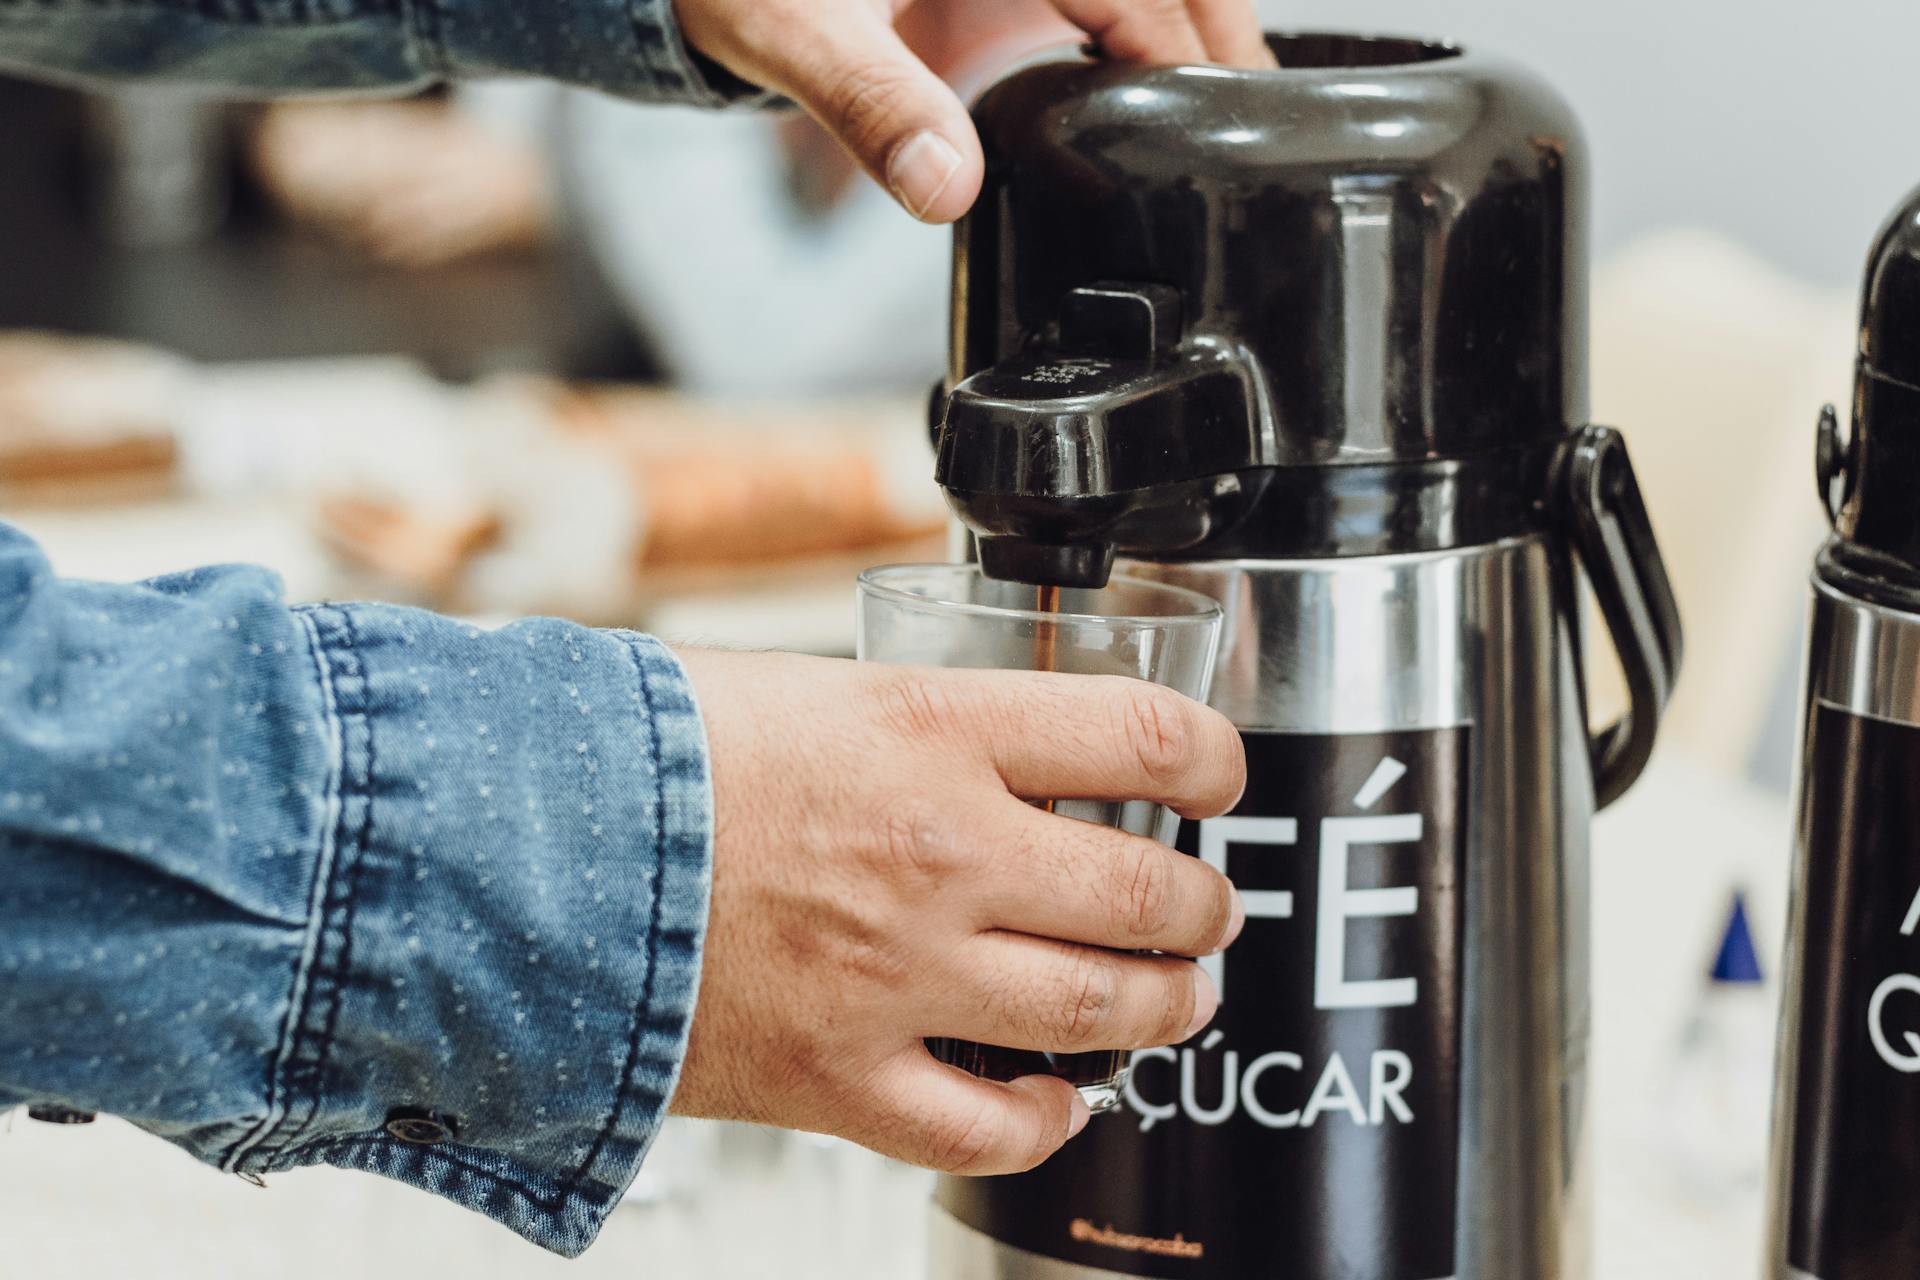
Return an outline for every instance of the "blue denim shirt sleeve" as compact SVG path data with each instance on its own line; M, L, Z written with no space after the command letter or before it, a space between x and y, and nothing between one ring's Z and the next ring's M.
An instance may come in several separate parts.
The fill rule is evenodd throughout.
M408 89L447 79L524 75L559 80L641 100L715 106L762 94L684 44L669 0L296 0L115 0L0 0L0 68L64 79L173 81L246 96L333 90Z
M253 568L213 568L122 587L58 579L28 539L0 524L0 1107L47 1105L117 1114L227 1171L254 1178L316 1161L381 1173L460 1201L563 1255L584 1251L642 1162L677 1080L694 1003L706 917L711 826L704 730L679 663L653 639L536 619L488 632L413 609L348 605L287 608L273 576ZM389 1121L426 1114L451 1134L424 1146L390 1134Z

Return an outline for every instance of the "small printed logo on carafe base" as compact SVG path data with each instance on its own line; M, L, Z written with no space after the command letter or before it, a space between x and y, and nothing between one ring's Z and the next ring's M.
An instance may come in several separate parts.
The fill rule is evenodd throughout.
M1096 1226L1086 1218L1074 1218L1070 1225L1070 1236L1075 1241L1110 1247L1138 1253L1197 1259L1204 1256L1204 1245L1197 1241L1187 1241L1181 1233L1168 1238L1130 1234L1116 1231L1110 1226Z

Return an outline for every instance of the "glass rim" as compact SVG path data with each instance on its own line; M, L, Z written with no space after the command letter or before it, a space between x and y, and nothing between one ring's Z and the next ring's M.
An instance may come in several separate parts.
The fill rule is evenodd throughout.
M1128 574L1112 574L1107 585L1121 584L1186 602L1190 607L1188 612L1169 614L1109 614L1015 608L932 597L892 585L883 579L917 572L946 571L983 577L979 564L967 562L891 563L865 569L857 578L858 589L865 594L923 610L991 617L1006 620L1062 622L1161 630L1171 630L1218 623L1224 616L1219 601L1195 590Z

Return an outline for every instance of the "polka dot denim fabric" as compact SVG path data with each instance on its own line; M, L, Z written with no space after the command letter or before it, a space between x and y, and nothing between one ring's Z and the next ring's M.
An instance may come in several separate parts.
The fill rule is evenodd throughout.
M131 0L104 6L95 0L0 0L0 44L10 65L83 78L173 80L251 93L421 87L444 79L533 75L641 100L717 107L769 97L686 47L668 0L377 0Z
M416 610L364 605L285 607L274 577L254 568L215 568L124 587L57 580L26 538L0 524L0 1106L45 1105L118 1114L227 1171L254 1177L318 1161L381 1173L458 1200L564 1255L584 1250L638 1168L663 1116L685 1050L706 916L711 820L704 732L678 662L651 638L538 619L488 632Z

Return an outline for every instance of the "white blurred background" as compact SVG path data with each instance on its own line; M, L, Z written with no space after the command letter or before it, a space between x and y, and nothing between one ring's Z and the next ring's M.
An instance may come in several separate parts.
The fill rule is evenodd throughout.
M1909 55L1920 39L1920 8L1892 0L1829 0L1818 5L1745 4L1734 0L1610 0L1606 3L1523 0L1260 0L1272 25L1401 31L1444 37L1503 52L1538 70L1574 104L1595 154L1596 247L1604 253L1664 227L1709 227L1784 271L1810 283L1844 289L1855 287L1869 237L1902 194L1920 183L1920 156L1907 139L1917 102Z

